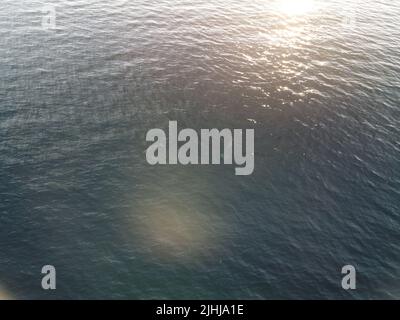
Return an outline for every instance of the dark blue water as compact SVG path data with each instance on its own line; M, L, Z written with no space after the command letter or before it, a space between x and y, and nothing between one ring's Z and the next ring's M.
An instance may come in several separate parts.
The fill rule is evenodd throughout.
M102 298L239 299L343 299L400 298L400 5L393 1L228 0L223 2L198 0L128 1L60 0L56 2L56 30L42 30L43 0L2 0L0 10L0 298L79 299ZM149 166L145 160L147 130L167 127L169 120L177 120L180 128L255 128L255 170L252 176L235 176L233 166ZM41 287L41 267L50 264L57 268L57 290L45 292ZM357 269L357 290L346 291L341 288L341 268L349 263Z

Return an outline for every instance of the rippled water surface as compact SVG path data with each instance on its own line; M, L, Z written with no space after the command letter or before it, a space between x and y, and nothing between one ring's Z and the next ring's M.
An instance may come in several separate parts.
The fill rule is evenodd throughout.
M56 30L42 30L44 0L1 0L0 10L0 298L184 298L188 299L353 298L400 298L400 5L397 1L227 0L137 0L57 0ZM145 159L145 133L152 128L166 128L169 120L177 120L180 128L255 128L255 170L252 176L235 176L232 166L149 166ZM51 292L40 289L42 265L53 264L57 270L57 290ZM348 263L357 268L357 290L347 292L341 288L341 268Z

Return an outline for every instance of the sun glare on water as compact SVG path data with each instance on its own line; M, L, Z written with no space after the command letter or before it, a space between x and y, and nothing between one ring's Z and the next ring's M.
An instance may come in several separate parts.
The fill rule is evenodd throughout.
M282 13L288 15L303 15L308 13L312 11L316 8L316 5L314 0L278 0L276 6L277 6L277 10Z

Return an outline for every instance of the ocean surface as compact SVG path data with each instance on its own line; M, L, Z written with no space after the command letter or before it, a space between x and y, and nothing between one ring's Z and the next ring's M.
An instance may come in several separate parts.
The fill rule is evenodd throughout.
M181 0L56 0L1 0L0 13L0 297L20 299L336 299L400 299L400 1L297 0ZM255 128L255 172L249 176L235 176L233 166L150 166L146 161L146 132L153 128L167 128L169 120L177 120L179 128ZM343 265L353 265L357 272L357 289L345 291L341 286ZM42 290L42 266L54 265L57 273L57 290ZM47 30L41 25L49 4L56 5L56 28Z

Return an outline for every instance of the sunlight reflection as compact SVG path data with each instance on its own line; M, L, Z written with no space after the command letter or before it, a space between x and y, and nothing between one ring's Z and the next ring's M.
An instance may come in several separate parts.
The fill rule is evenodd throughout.
M315 1L313 0L278 0L276 6L277 6L277 10L282 13L288 15L303 15L315 10L316 6Z

